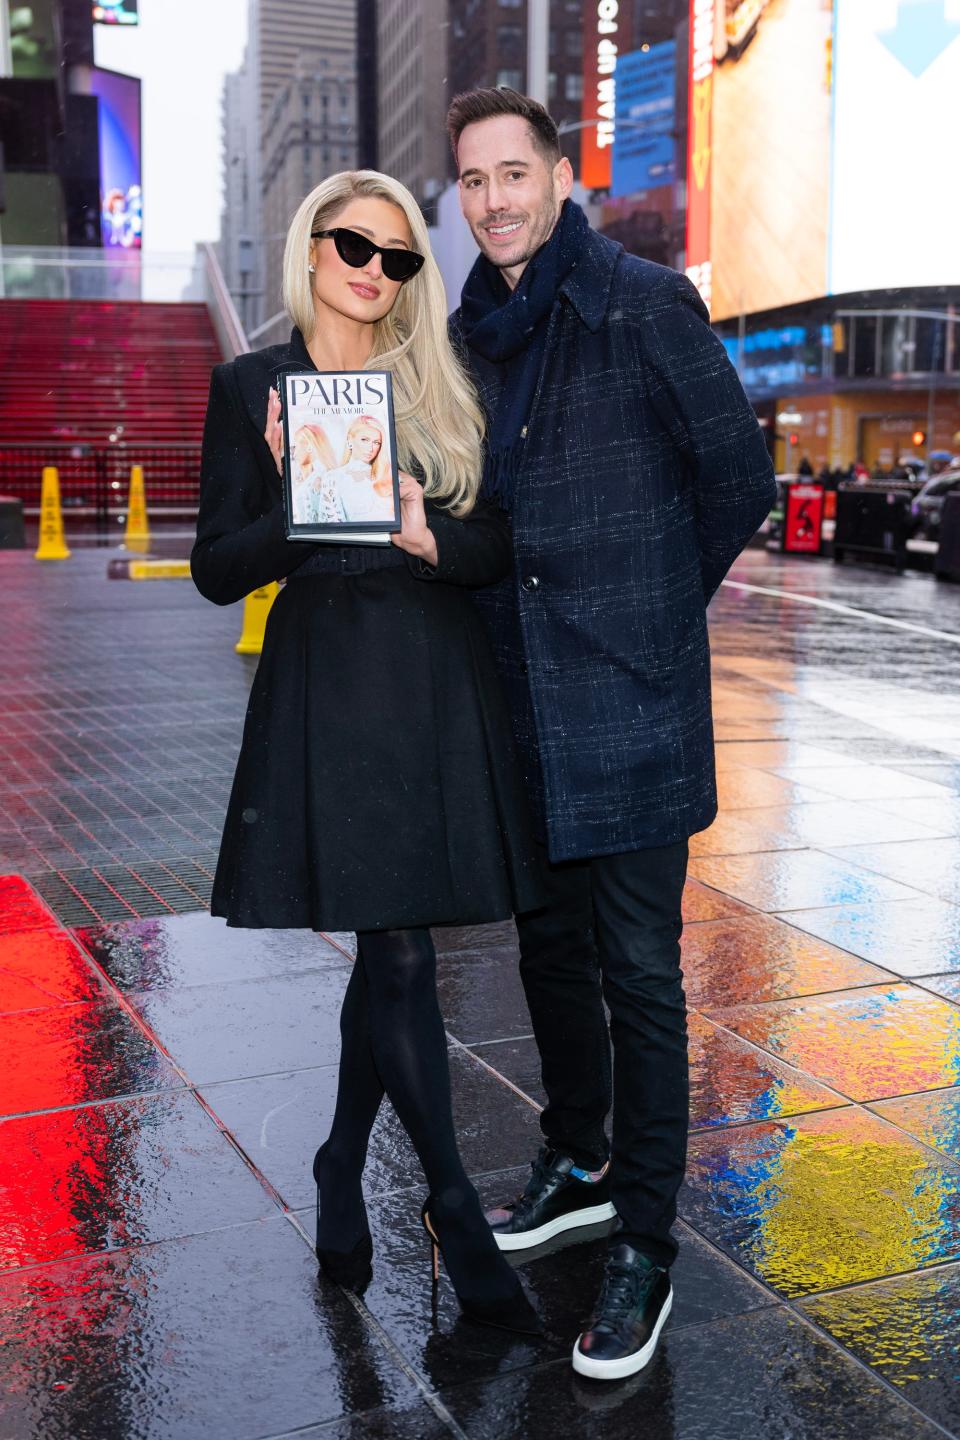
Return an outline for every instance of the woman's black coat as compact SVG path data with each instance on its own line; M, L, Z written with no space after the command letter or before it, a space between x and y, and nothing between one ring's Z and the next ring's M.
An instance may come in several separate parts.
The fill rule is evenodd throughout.
M528 814L505 708L486 635L467 592L503 578L510 565L510 533L501 511L482 505L461 521L427 500L428 523L438 542L438 564L432 568L396 549L305 544L286 540L280 478L263 434L269 388L281 368L314 369L299 331L288 344L241 357L214 370L204 438L200 513L191 564L198 590L215 604L229 604L271 581L288 577L269 614L261 661L253 684L212 898L212 911L235 925L367 930L495 920L539 903Z

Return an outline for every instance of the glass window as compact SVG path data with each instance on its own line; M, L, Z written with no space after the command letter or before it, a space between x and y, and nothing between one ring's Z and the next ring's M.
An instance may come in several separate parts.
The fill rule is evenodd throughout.
M522 38L522 28L518 25L508 24L497 25L497 44L500 49L510 49L520 45Z
M914 338L915 343L913 368L917 371L927 373L944 371L945 361L946 322L921 317L916 319Z
M522 89L523 73L520 69L503 69L497 71L495 83L498 86L506 86L518 90Z
M854 322L854 374L863 376L874 375L876 367L877 317L858 315Z
M911 333L910 319L907 315L888 316L883 317L882 342L882 373L887 375L908 373L912 368L914 344Z
M567 100L576 101L583 99L583 75L578 73L574 74L568 74L565 77L564 93Z

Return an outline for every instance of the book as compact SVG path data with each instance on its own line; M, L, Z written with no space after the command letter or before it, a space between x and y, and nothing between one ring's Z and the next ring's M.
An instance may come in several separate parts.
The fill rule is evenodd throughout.
M277 378L277 392L281 401L284 453L284 497L287 539L338 544L391 544L391 535L401 530L399 488L391 373L378 371L345 372L283 371Z

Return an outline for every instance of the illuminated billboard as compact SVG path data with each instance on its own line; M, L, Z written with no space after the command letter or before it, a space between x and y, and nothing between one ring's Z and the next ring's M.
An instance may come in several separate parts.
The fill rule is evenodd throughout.
M935 285L960 281L960 187L956 160L957 96L960 92L960 5L954 0L931 4L916 0L842 0L837 9L835 33L834 136L828 285L834 294L856 289Z
M612 160L611 195L618 197L673 184L676 178L675 104L676 44L672 40L619 57L616 74L616 129Z
M949 161L956 125L954 96L960 92L960 0L689 0L686 265L717 320L780 307L832 293L960 282L960 192Z
M89 68L88 92L98 98L98 113L102 244L108 248L139 249L142 243L141 126L140 79L94 66Z
M616 96L618 59L629 48L631 7L627 0L588 0L584 10L583 41L584 57L580 173L581 182L591 190L610 188L612 177L612 159L616 130Z
M137 25L139 21L138 10L138 0L100 0L92 5L92 17L95 23L110 24Z

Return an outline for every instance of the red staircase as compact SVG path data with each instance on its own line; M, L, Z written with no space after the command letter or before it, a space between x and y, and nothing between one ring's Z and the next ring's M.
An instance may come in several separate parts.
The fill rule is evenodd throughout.
M222 358L206 307L199 303L170 303L5 299L0 300L0 347L4 377L0 393L0 491L21 495L28 508L37 504L42 464L58 465L65 502L91 506L95 470L99 485L109 487L111 508L116 508L131 463L144 463L149 504L196 505L196 470L211 369Z

